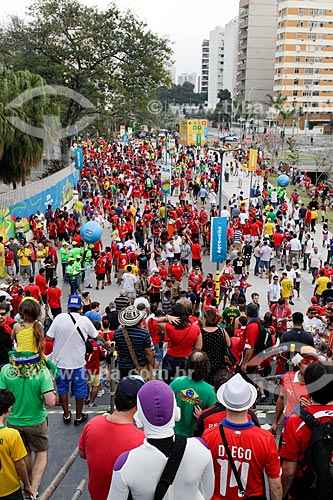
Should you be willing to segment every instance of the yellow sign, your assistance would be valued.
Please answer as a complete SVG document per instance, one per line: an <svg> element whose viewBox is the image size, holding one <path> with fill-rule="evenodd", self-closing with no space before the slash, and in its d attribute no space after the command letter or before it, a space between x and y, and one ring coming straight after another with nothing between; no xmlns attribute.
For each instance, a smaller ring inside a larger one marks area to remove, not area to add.
<svg viewBox="0 0 333 500"><path fill-rule="evenodd" d="M257 162L258 154L258 150L252 149L250 151L248 166L248 171L251 172L255 172L257 168Z"/></svg>

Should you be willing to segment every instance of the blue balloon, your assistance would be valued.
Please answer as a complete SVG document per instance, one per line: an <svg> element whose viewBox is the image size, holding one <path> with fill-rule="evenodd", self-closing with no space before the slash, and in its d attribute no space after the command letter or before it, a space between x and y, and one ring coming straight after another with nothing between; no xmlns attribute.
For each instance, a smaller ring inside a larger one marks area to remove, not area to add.
<svg viewBox="0 0 333 500"><path fill-rule="evenodd" d="M289 184L290 180L288 176L284 174L283 174L278 177L277 182L278 186L283 187L287 187Z"/></svg>
<svg viewBox="0 0 333 500"><path fill-rule="evenodd" d="M95 243L100 240L102 233L102 228L98 222L94 221L89 221L82 226L80 230L80 234L82 238L86 243L91 244Z"/></svg>

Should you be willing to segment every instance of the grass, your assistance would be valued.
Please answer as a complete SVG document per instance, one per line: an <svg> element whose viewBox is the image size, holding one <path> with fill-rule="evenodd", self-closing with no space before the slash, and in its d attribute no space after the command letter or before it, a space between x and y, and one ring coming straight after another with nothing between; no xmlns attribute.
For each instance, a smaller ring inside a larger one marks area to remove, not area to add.
<svg viewBox="0 0 333 500"><path fill-rule="evenodd" d="M311 197L307 194L306 190L302 188L298 185L294 186L291 184L289 184L286 189L286 193L289 200L291 199L291 195L294 189L297 188L297 190L300 195L301 202L305 204L305 207L311 201ZM328 219L329 227L332 232L333 228L333 209L328 207L325 215L322 210L318 209L318 222L320 223L322 219L322 215ZM269 174L268 180L273 186L277 186L277 179L280 174Z"/></svg>

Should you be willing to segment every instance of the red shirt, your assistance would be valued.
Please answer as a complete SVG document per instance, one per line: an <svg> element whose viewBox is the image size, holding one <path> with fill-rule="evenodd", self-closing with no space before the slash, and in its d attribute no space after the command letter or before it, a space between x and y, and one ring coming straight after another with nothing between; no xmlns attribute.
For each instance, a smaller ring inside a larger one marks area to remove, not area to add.
<svg viewBox="0 0 333 500"><path fill-rule="evenodd" d="M280 464L278 452L274 438L270 432L254 426L252 422L236 426L224 418L223 423L227 441L234 459L248 498L256 496L264 495L265 491L263 479L263 471L265 471L268 477L274 479L280 477ZM219 500L223 499L234 500L239 500L237 483L232 477L232 470L223 445L221 435L218 427L212 427L203 433L202 437L209 447L212 454L215 474L215 485L214 494L211 500Z"/></svg>
<svg viewBox="0 0 333 500"><path fill-rule="evenodd" d="M305 452L308 447L311 435L311 430L297 414L293 414L288 420L284 434L280 450L280 456L285 459L294 462L299 462L303 460ZM321 422L329 421L333 419L333 405L310 405L305 409L312 414L315 418ZM301 476L301 468L298 466L297 476Z"/></svg>
<svg viewBox="0 0 333 500"><path fill-rule="evenodd" d="M31 284L24 287L24 293L26 293L26 291L30 291L30 296L37 300L38 301L40 300L39 293L40 295L40 290L39 286L32 284Z"/></svg>
<svg viewBox="0 0 333 500"><path fill-rule="evenodd" d="M175 276L175 277L177 281L181 281L184 270L183 266L181 264L173 265L175 264L170 264L169 271L170 274Z"/></svg>
<svg viewBox="0 0 333 500"><path fill-rule="evenodd" d="M60 288L56 287L49 287L47 291L48 300L50 308L60 308L61 306L61 300L62 292Z"/></svg>
<svg viewBox="0 0 333 500"><path fill-rule="evenodd" d="M35 280L36 284L39 288L40 292L42 295L46 295L47 293L47 283L45 277L39 274L36 278Z"/></svg>
<svg viewBox="0 0 333 500"><path fill-rule="evenodd" d="M100 500L108 498L114 464L120 454L140 446L143 442L145 437L143 432L135 427L133 423L116 423L109 421L107 416L103 415L92 418L85 426L79 441L79 449L85 453L89 472L89 477L88 488L92 500Z"/></svg>
<svg viewBox="0 0 333 500"><path fill-rule="evenodd" d="M284 396L285 408L285 418L289 416L294 409L299 405L301 397L309 398L305 384L299 383L299 372L288 372L284 374L282 381L282 390L281 394Z"/></svg>
<svg viewBox="0 0 333 500"><path fill-rule="evenodd" d="M200 260L201 258L201 245L197 243L194 244L193 243L191 248L192 254L192 259L196 260Z"/></svg>
<svg viewBox="0 0 333 500"><path fill-rule="evenodd" d="M171 324L167 323L165 326L165 340L168 344L167 352L170 356L179 357L188 357L193 350L193 346L201 332L199 326L193 323L183 329L177 329Z"/></svg>
<svg viewBox="0 0 333 500"><path fill-rule="evenodd" d="M282 244L284 238L283 234L282 234L278 232L274 232L272 238L274 245L274 247L280 247Z"/></svg>

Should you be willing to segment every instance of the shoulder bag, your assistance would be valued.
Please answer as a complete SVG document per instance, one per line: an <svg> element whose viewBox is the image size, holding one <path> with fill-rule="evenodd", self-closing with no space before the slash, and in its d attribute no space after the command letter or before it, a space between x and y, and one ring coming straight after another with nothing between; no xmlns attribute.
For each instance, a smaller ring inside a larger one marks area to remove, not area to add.
<svg viewBox="0 0 333 500"><path fill-rule="evenodd" d="M187 440L184 436L179 435L175 435L175 440L170 454L155 491L154 500L163 500L169 488L174 481L175 477L177 473L183 457L186 448Z"/></svg>
<svg viewBox="0 0 333 500"><path fill-rule="evenodd" d="M128 349L137 374L141 376L145 381L151 380L152 378L152 366L147 363L143 366L140 366L130 338L128 332L127 328L124 326L122 326L122 330L125 340Z"/></svg>
<svg viewBox="0 0 333 500"><path fill-rule="evenodd" d="M93 347L88 337L86 341L81 330L74 317L69 313L68 313L74 324L76 325L76 329L84 343L85 343L86 350L86 354L92 354L93 352Z"/></svg>

